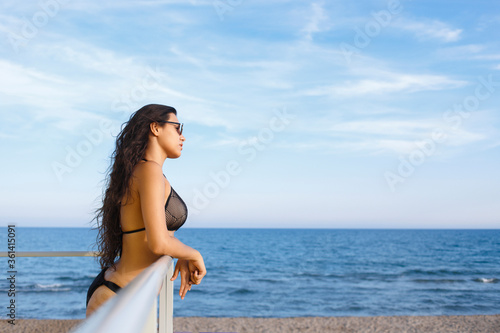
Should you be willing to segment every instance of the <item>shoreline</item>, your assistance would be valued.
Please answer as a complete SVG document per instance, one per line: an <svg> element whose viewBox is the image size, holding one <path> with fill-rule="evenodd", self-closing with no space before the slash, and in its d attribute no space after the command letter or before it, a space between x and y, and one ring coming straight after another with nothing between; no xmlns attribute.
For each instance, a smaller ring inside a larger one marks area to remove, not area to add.
<svg viewBox="0 0 500 333"><path fill-rule="evenodd" d="M500 314L495 315L463 315L441 316L390 316L368 317L299 317L277 318L231 317L174 317L174 332L269 332L340 332L344 333L351 332L392 332L396 333L411 332L435 333L460 332L500 332ZM47 332L56 333L68 332L80 323L82 319L61 320L53 319L16 319L16 325L7 324L7 319L1 319L0 324L0 332L30 332L43 333Z"/></svg>

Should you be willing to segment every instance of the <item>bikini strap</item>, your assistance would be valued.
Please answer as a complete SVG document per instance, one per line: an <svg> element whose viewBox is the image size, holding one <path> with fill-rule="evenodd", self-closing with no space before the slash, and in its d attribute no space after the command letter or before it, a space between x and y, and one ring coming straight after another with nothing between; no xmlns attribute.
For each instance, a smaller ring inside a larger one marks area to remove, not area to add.
<svg viewBox="0 0 500 333"><path fill-rule="evenodd" d="M144 228L140 228L142 229L138 229L124 232L123 230L122 233L123 234L129 234L142 231L146 229Z"/></svg>
<svg viewBox="0 0 500 333"><path fill-rule="evenodd" d="M115 283L110 281L105 280L104 279L103 284L115 293L116 293L122 288Z"/></svg>

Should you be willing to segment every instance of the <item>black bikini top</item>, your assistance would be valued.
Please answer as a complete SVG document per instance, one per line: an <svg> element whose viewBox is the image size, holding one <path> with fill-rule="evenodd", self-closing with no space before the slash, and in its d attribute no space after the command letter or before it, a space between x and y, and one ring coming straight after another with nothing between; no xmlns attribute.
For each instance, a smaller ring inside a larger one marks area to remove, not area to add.
<svg viewBox="0 0 500 333"><path fill-rule="evenodd" d="M166 202L165 206L165 210L166 226L169 231L175 231L179 229L185 222L187 218L187 207L185 203L175 191L171 186L171 190ZM144 231L145 227L140 229L130 231L122 232L124 234L129 234L137 232ZM142 160L147 161L146 158Z"/></svg>

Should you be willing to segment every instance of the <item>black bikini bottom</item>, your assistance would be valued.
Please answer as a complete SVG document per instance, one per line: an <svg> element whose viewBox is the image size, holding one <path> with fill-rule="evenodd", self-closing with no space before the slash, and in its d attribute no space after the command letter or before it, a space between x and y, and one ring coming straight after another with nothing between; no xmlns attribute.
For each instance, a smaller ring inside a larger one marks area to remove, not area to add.
<svg viewBox="0 0 500 333"><path fill-rule="evenodd" d="M87 307L89 301L96 289L102 285L104 285L114 292L117 293L121 288L121 287L114 283L110 281L105 280L104 278L107 268L104 268L97 276L89 287L87 295L86 305Z"/></svg>

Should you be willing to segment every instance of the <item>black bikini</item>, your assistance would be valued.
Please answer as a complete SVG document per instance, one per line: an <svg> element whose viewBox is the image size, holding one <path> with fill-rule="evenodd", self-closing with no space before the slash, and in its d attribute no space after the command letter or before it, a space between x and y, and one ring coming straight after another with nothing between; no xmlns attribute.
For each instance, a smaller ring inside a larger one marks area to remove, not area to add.
<svg viewBox="0 0 500 333"><path fill-rule="evenodd" d="M185 222L187 218L187 207L183 200L179 196L171 186L171 190L165 205L165 214L167 230L172 231L178 230ZM110 281L105 280L104 276L108 266L100 272L89 287L87 295L87 305L92 295L99 286L104 285L117 294L121 287ZM144 228L122 232L122 234L130 234L146 230ZM144 159L142 160L146 161L148 160Z"/></svg>
<svg viewBox="0 0 500 333"><path fill-rule="evenodd" d="M185 222L187 218L187 207L183 200L179 196L175 190L171 186L171 190L166 202L165 207L165 214L167 230L171 231L175 231L179 229ZM122 231L122 234L129 234L138 232L146 230L144 228L128 231ZM142 160L147 161L146 158Z"/></svg>
<svg viewBox="0 0 500 333"><path fill-rule="evenodd" d="M105 280L105 273L107 269L108 268L104 268L97 276L89 287L87 295L86 306L88 306L88 303L95 290L102 285L104 285L114 292L115 293L117 293L121 288L121 287L114 283L110 281Z"/></svg>

